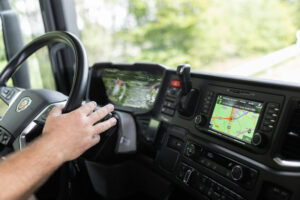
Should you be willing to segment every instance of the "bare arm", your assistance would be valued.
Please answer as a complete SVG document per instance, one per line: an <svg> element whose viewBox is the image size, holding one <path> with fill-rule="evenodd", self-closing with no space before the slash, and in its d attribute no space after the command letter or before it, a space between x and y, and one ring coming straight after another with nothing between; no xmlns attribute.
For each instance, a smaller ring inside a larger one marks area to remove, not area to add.
<svg viewBox="0 0 300 200"><path fill-rule="evenodd" d="M104 117L110 112L114 110L112 105L108 105L100 109L95 112L91 113L96 107L95 103L91 102L70 113L62 114L60 108L54 108L47 119L42 136L27 147L26 148L7 157L6 161L0 161L0 199L4 200L25 199L37 189L51 174L54 171L62 164L67 161L74 159L81 155L85 150L98 143L100 139L99 133L103 132L116 124L116 120L113 118L104 122L94 125L98 121Z"/></svg>

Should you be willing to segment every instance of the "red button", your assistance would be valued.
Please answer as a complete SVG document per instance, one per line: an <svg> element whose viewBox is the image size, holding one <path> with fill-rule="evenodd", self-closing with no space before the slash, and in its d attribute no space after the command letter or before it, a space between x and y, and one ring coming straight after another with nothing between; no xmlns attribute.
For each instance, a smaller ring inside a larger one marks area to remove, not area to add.
<svg viewBox="0 0 300 200"><path fill-rule="evenodd" d="M172 80L171 83L172 88L173 87L180 88L181 87L180 82L181 81L176 80Z"/></svg>

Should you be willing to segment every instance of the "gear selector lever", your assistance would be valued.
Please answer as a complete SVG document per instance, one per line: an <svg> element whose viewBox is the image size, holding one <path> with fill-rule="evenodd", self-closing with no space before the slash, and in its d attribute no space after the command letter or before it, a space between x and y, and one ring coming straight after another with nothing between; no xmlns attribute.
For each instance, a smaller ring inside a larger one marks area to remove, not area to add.
<svg viewBox="0 0 300 200"><path fill-rule="evenodd" d="M192 86L191 78L190 73L190 65L188 64L182 64L177 67L177 75L179 76L181 85L182 93L184 95L186 95L191 90Z"/></svg>
<svg viewBox="0 0 300 200"><path fill-rule="evenodd" d="M177 74L179 77L181 85L181 92L180 99L178 107L178 112L182 115L188 117L192 116L194 114L195 108L198 99L199 93L198 89L192 88L192 82L190 72L190 65L188 64L182 64L177 67Z"/></svg>

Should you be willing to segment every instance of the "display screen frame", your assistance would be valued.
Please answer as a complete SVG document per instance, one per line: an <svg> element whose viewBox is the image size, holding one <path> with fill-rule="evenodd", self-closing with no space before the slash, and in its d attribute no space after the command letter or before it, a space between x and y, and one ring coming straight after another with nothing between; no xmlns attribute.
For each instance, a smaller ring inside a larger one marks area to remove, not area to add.
<svg viewBox="0 0 300 200"><path fill-rule="evenodd" d="M168 67L160 64L152 63L145 63L141 62L137 63L119 63L103 62L95 63L91 68L90 77L91 81L88 87L89 92L88 93L88 99L96 101L100 105L104 105L108 103L112 103L108 97L107 93L102 93L104 94L99 93L99 88L105 91L105 87L101 75L101 70L104 68L108 68L124 70L131 71L140 71L160 73L161 75L161 80L157 95L151 108L147 109L142 109L133 107L123 106L118 105L114 104L115 109L122 111L130 112L136 114L141 114L150 113L155 110L159 98L162 98L163 94L164 86L166 79L167 71ZM98 81L100 77L101 82Z"/></svg>
<svg viewBox="0 0 300 200"><path fill-rule="evenodd" d="M264 104L262 101L246 99L246 98L235 97L228 95L227 95L220 94L216 95L216 100L214 104L213 108L209 121L208 129L213 132L230 139L244 143L251 144L253 136L257 130L260 124L260 121L263 116ZM259 115L256 117L255 125L250 128L252 128L251 132L251 136L250 139L243 139L236 136L231 135L225 132L223 132L212 127L212 123L214 115L215 112L216 114L216 109L217 105L222 105L217 100L221 97L228 98L225 100L233 100L237 102L242 103L241 101L248 104L249 107L245 108L246 107L243 108L233 103L232 105L224 105L225 106L238 109L240 111L250 111ZM259 112L255 112L250 109L251 104L254 104L252 109L254 109L254 106L259 106Z"/></svg>

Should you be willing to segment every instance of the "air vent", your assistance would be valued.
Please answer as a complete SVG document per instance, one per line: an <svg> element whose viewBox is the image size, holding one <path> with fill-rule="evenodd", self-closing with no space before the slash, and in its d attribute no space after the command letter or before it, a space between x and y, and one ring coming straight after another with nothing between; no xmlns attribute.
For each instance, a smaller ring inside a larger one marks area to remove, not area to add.
<svg viewBox="0 0 300 200"><path fill-rule="evenodd" d="M291 160L300 160L300 101L297 101L294 105L291 113L291 117L289 123L288 122L288 127L282 149L281 153L284 159Z"/></svg>

